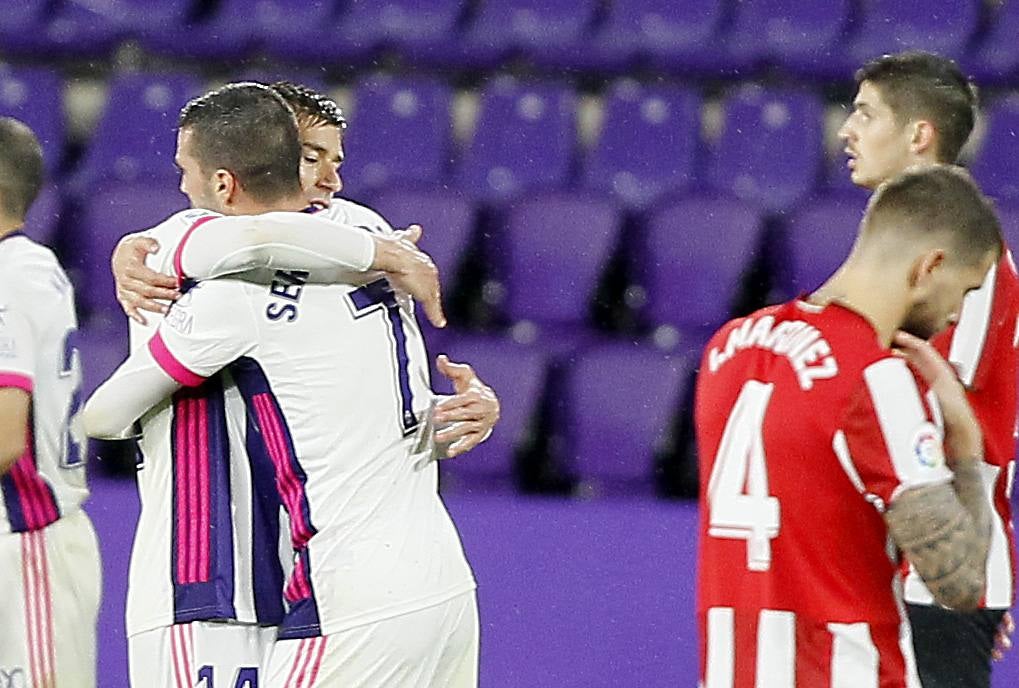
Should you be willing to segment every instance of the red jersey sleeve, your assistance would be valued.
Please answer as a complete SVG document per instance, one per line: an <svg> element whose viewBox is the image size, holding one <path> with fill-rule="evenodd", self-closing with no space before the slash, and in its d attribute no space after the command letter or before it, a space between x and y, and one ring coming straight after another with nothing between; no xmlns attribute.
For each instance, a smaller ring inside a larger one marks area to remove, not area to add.
<svg viewBox="0 0 1019 688"><path fill-rule="evenodd" d="M933 421L913 375L904 361L894 358L885 358L867 367L864 372L862 385L852 401L841 428L835 435L834 448L843 467L856 488L881 511L907 489L950 481L953 475L946 465L942 444L943 434Z"/></svg>

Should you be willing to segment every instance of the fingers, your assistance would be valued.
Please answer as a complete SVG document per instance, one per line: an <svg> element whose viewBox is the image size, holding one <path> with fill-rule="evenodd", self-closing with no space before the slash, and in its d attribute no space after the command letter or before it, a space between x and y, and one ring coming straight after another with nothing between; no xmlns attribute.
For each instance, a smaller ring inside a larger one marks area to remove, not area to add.
<svg viewBox="0 0 1019 688"><path fill-rule="evenodd" d="M421 226L413 223L406 228L394 232L394 236L401 241L407 241L416 246L420 240L423 233L423 230Z"/></svg>
<svg viewBox="0 0 1019 688"><path fill-rule="evenodd" d="M473 369L469 364L452 362L446 355L440 354L436 360L438 371L453 382L455 391L458 396L469 391L475 382L480 385L483 384L477 376Z"/></svg>
<svg viewBox="0 0 1019 688"><path fill-rule="evenodd" d="M130 279L135 280L144 284L176 291L177 285L177 279L172 276L157 272L143 265L133 265L126 268L124 272L125 279Z"/></svg>
<svg viewBox="0 0 1019 688"><path fill-rule="evenodd" d="M181 297L180 291L176 288L176 282L173 280L173 286L169 287L154 285L150 282L132 278L124 280L118 289L127 294L133 294L142 299L162 299L168 301L174 301Z"/></svg>
<svg viewBox="0 0 1019 688"><path fill-rule="evenodd" d="M457 407L445 406L441 408L437 405L434 415L435 423L446 423L466 421L484 421L493 415L493 409L476 399L464 398Z"/></svg>
<svg viewBox="0 0 1019 688"><path fill-rule="evenodd" d="M435 289L432 294L428 297L422 300L421 304L425 312L426 317L433 326L440 328L444 328L447 323L442 304L440 288L436 279Z"/></svg>

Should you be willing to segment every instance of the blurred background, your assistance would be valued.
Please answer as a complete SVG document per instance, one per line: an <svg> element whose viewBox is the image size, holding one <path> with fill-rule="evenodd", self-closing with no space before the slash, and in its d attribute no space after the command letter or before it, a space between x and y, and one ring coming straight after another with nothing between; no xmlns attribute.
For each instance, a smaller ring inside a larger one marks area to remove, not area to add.
<svg viewBox="0 0 1019 688"><path fill-rule="evenodd" d="M290 79L330 93L348 114L343 196L374 206L396 226L418 221L427 229L423 244L441 268L451 328L428 332L431 351L471 363L502 398L503 417L492 439L469 456L442 465L442 488L480 582L483 686L695 686L698 638L693 614L697 478L690 423L691 384L704 340L726 319L817 286L848 253L867 195L852 187L835 133L848 111L855 68L881 53L921 47L957 58L982 89L983 116L965 158L986 192L997 200L1011 244L1019 246L1019 2L964 0L145 0L0 0L0 113L25 120L43 141L51 181L31 213L27 233L55 249L77 285L89 393L126 355L126 323L115 300L108 256L121 235L151 226L186 204L172 163L177 112L187 99L228 81ZM128 462L110 454L93 463L91 504L106 556L100 686L126 686L123 599L137 500ZM996 687L1019 684L1019 657L1011 656L997 668Z"/></svg>

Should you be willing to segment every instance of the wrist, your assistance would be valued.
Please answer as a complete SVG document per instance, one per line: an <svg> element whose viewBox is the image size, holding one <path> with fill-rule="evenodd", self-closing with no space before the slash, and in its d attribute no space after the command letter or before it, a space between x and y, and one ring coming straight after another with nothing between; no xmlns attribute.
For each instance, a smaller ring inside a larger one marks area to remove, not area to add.
<svg viewBox="0 0 1019 688"><path fill-rule="evenodd" d="M395 273L403 271L404 261L404 253L399 245L395 240L385 237L377 235L373 235L374 256L370 266L371 269L389 273Z"/></svg>

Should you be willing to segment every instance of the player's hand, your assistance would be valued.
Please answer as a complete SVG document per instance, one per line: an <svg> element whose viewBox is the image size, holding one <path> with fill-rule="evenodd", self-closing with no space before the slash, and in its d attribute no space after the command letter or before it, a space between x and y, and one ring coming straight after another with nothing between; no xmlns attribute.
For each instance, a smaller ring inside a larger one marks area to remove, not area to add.
<svg viewBox="0 0 1019 688"><path fill-rule="evenodd" d="M900 331L894 339L897 354L905 358L925 380L938 399L945 422L945 443L949 461L977 458L983 455L983 440L980 426L966 397L965 390L953 368L928 341Z"/></svg>
<svg viewBox="0 0 1019 688"><path fill-rule="evenodd" d="M157 241L148 237L128 235L118 243L111 257L111 267L115 281L117 298L125 313L131 318L142 325L146 325L146 320L141 311L165 314L169 307L157 300L174 301L180 297L175 278L153 271L145 265L146 256L158 252L160 247Z"/></svg>
<svg viewBox="0 0 1019 688"><path fill-rule="evenodd" d="M1006 652L1010 650L1012 646L1011 636L1015 630L1015 626L1013 618L1010 612L1006 611L997 630L995 641L995 646L992 650L992 656L995 661L1002 660Z"/></svg>
<svg viewBox="0 0 1019 688"><path fill-rule="evenodd" d="M421 304L429 321L437 327L445 327L446 321L442 306L440 285L437 268L429 256L416 246L422 234L422 228L417 225L412 225L405 230L398 231L391 235L372 235L376 243L376 255L371 267L384 273L394 289L404 292Z"/></svg>
<svg viewBox="0 0 1019 688"><path fill-rule="evenodd" d="M434 410L434 419L437 425L451 424L435 434L436 442L441 445L450 444L446 454L450 458L469 451L486 439L500 417L500 403L493 389L482 382L469 364L451 362L446 355L438 355L437 366L440 373L452 381L455 394L437 405Z"/></svg>

